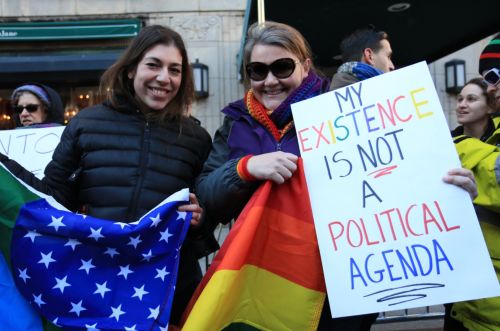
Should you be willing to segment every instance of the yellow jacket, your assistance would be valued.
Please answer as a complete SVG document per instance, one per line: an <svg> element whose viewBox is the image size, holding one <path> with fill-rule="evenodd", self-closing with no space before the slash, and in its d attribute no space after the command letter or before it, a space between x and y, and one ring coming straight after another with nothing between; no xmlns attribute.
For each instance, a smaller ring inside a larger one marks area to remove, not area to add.
<svg viewBox="0 0 500 331"><path fill-rule="evenodd" d="M478 188L479 195L474 201L474 205L491 259L500 283L500 148L496 145L500 145L500 117L495 117L493 121L495 128L493 134L484 141L466 136L459 136L454 138L456 148L463 166L473 172ZM500 331L500 297L493 297L456 303L453 305L452 316L463 323L469 330L486 331Z"/></svg>

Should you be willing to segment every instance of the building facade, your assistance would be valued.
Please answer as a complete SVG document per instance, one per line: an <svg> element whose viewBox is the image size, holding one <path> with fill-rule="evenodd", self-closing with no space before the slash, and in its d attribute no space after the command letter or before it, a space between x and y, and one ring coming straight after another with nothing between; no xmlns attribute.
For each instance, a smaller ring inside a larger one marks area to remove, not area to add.
<svg viewBox="0 0 500 331"><path fill-rule="evenodd" d="M58 91L67 107L66 115L69 120L78 110L102 102L104 96L98 89L98 80L103 71L112 64L134 37L119 33L109 36L90 36L86 34L91 29L85 25L107 22L118 22L122 25L138 22L140 28L155 24L166 25L180 33L186 42L190 62L197 60L209 67L208 97L195 100L192 112L212 136L223 121L219 111L228 103L242 97L244 92L243 84L238 81L237 59L241 41L247 0L184 0L180 1L164 0L24 0L18 1L0 0L0 129L13 128L13 118L9 100L13 89L24 82L35 81L45 83ZM45 29L45 24L53 24L52 32L63 34L76 25L81 30L74 33L79 36L67 38L61 37L53 38L35 30L29 37L21 37L21 33L11 27L25 27L38 23Z"/></svg>
<svg viewBox="0 0 500 331"><path fill-rule="evenodd" d="M212 136L221 124L223 117L219 111L229 103L243 97L246 88L239 79L238 57L241 45L247 0L59 0L0 0L0 129L10 129L15 126L10 103L10 96L14 88L25 82L34 81L45 83L58 91L67 109L65 117L69 120L81 109L102 102L104 95L98 89L99 78L103 71L113 63L132 40L134 36L125 34L104 36L96 32L98 36L86 36L88 25L112 22L117 25L138 24L138 29L155 24L168 26L180 33L185 40L191 64L197 60L208 66L208 97L195 100L191 111ZM479 76L477 69L480 54L493 35L430 64L429 65L450 129L457 126L455 110L456 93L446 93L445 80L445 63L453 58L465 60L466 80ZM62 34L70 34L69 30L73 28L78 36L65 39L49 38L36 30L36 24L52 24ZM4 27L35 25L33 34L24 38L14 38L17 32ZM323 68L329 77L338 68Z"/></svg>

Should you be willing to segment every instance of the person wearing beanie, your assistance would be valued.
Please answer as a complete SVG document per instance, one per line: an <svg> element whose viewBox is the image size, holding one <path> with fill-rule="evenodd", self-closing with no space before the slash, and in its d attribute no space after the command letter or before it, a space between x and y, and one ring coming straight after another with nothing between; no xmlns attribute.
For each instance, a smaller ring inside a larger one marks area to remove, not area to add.
<svg viewBox="0 0 500 331"><path fill-rule="evenodd" d="M490 122L483 136L479 139L461 134L454 137L454 141L463 167L472 171L477 182L478 196L473 202L488 250L490 254L493 267L500 282L500 112L498 111L500 104L500 33L488 44L481 54L479 62L479 73L483 75L483 80L487 85L487 92L494 95L497 105L497 111L492 113ZM487 298L455 303L447 314L462 323L465 330L489 330L500 331L500 297ZM453 323L447 323L446 317L444 331L459 330Z"/></svg>
<svg viewBox="0 0 500 331"><path fill-rule="evenodd" d="M29 83L16 88L13 93L11 100L13 111L15 115L17 128L35 128L59 126L63 124L64 116L64 110L60 96L51 88L45 85L37 83Z"/></svg>
<svg viewBox="0 0 500 331"><path fill-rule="evenodd" d="M496 37L491 40L483 51L480 57L479 66L479 72L483 77L485 83L488 84L488 93L494 93L498 104L500 107L500 33Z"/></svg>

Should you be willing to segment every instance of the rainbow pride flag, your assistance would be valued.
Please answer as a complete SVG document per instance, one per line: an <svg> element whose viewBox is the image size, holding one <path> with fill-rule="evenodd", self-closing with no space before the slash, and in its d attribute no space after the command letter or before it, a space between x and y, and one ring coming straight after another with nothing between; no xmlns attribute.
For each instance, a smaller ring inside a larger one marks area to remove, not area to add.
<svg viewBox="0 0 500 331"><path fill-rule="evenodd" d="M216 330L274 330L312 331L317 329L326 294L326 289L309 197L301 159L299 159L298 169L291 179L280 185L270 182L263 183L253 196L239 217L194 295L186 310L183 331Z"/></svg>

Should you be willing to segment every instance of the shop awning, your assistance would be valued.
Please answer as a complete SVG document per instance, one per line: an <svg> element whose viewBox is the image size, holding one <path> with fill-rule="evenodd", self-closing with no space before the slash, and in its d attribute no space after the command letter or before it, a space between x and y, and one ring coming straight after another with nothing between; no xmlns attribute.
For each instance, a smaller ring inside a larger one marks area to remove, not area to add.
<svg viewBox="0 0 500 331"><path fill-rule="evenodd" d="M25 23L0 23L0 42L3 40L51 40L86 39L119 38L126 38L135 37L140 30L140 20L108 20L106 21L85 21L63 22L47 22Z"/></svg>
<svg viewBox="0 0 500 331"><path fill-rule="evenodd" d="M98 85L99 79L103 72L116 62L121 53L111 53L109 54L63 55L43 56L9 57L0 57L0 88L12 88L22 83L33 81L44 83L51 86L69 86Z"/></svg>

